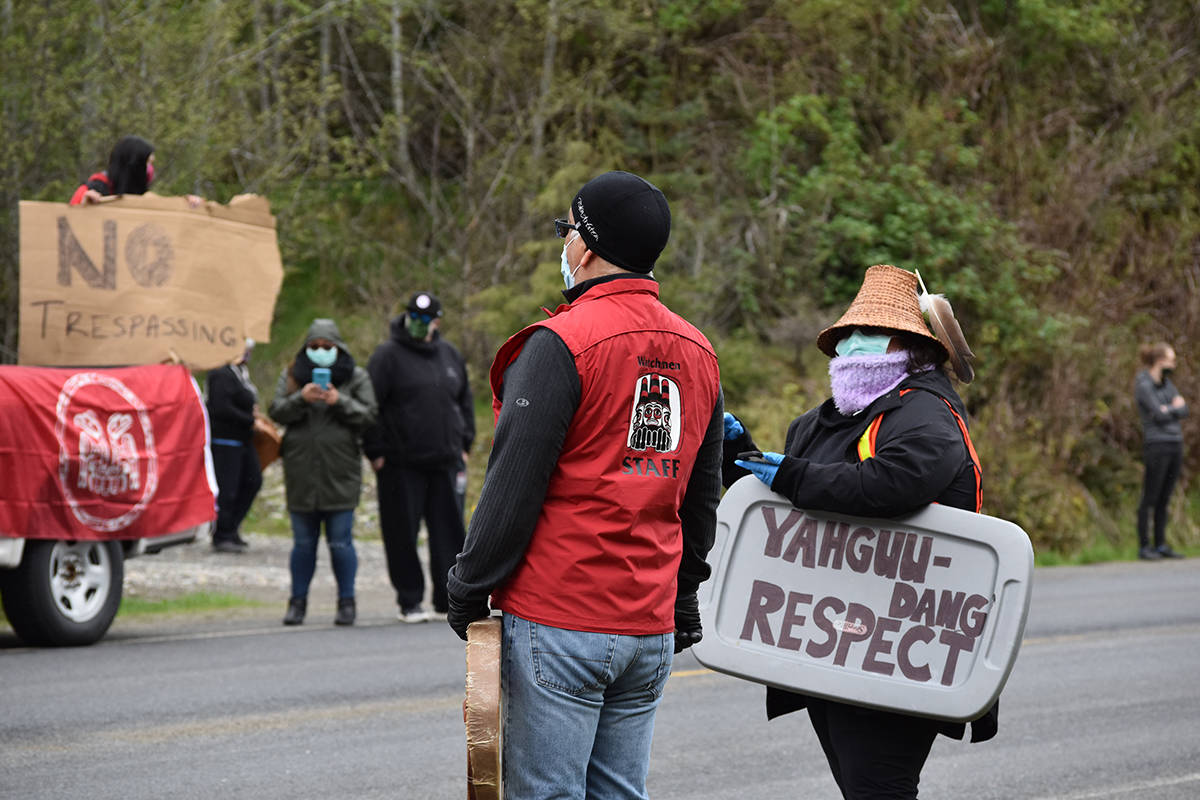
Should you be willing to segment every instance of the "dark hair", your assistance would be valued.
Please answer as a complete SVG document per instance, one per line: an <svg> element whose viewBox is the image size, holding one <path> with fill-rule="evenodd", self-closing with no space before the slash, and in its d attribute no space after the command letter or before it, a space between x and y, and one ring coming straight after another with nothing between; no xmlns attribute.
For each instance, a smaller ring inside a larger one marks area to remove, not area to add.
<svg viewBox="0 0 1200 800"><path fill-rule="evenodd" d="M1164 342L1160 342L1152 344L1143 344L1139 350L1139 356L1144 366L1151 367L1157 362L1165 358L1171 346Z"/></svg>
<svg viewBox="0 0 1200 800"><path fill-rule="evenodd" d="M109 158L107 173L114 195L128 194L139 195L144 194L148 189L147 174L147 162L154 149L153 145L138 136L125 136L119 140L113 148Z"/></svg>
<svg viewBox="0 0 1200 800"><path fill-rule="evenodd" d="M948 357L945 350L939 343L926 337L918 336L910 333L896 331L893 335L899 338L902 345L909 355L906 367L909 374L914 374L932 368L941 368Z"/></svg>

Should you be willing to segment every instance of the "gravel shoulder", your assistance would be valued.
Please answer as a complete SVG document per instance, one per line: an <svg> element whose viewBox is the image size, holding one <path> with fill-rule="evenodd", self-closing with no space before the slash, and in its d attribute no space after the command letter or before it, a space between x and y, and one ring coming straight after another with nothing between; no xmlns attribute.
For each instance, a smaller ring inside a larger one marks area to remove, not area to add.
<svg viewBox="0 0 1200 800"><path fill-rule="evenodd" d="M288 564L292 543L290 537L243 532L251 547L241 554L214 552L206 535L191 543L168 548L157 554L141 556L125 561L124 596L156 600L198 593L234 595L246 599L245 605L216 611L181 611L168 614L119 615L113 630L161 625L167 616L176 624L190 622L207 628L226 621L280 622L290 594L291 582ZM355 540L358 562L356 593L359 622L396 622L395 596L388 578L382 542L376 538ZM318 567L309 591L309 622L324 624L331 621L336 605L336 587L324 539L318 550ZM422 559L427 559L422 546Z"/></svg>

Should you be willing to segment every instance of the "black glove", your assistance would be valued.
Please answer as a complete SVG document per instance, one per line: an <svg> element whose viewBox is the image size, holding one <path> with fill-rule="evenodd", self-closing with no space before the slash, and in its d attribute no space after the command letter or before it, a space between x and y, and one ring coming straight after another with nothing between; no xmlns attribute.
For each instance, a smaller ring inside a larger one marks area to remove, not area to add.
<svg viewBox="0 0 1200 800"><path fill-rule="evenodd" d="M703 635L700 614L698 608L698 600L696 592L677 596L674 609L675 625L675 642L674 653L677 654L701 640Z"/></svg>
<svg viewBox="0 0 1200 800"><path fill-rule="evenodd" d="M467 641L467 628L473 621L490 617L490 608L486 600L475 603L458 601L452 594L448 599L447 623L462 640Z"/></svg>

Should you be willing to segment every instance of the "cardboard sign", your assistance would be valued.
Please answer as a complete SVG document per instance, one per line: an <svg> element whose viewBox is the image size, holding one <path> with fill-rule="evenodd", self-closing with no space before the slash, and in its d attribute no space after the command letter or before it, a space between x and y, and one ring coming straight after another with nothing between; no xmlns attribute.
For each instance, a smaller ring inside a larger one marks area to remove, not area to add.
<svg viewBox="0 0 1200 800"><path fill-rule="evenodd" d="M193 210L184 198L145 194L84 206L24 201L20 202L20 364L49 366L138 365L177 359L194 369L211 369L229 362L243 351L245 337L268 341L275 301L283 279L274 221L265 198L247 195L234 198L227 207L210 201Z"/></svg>
<svg viewBox="0 0 1200 800"><path fill-rule="evenodd" d="M698 592L705 638L692 648L697 658L711 669L786 689L861 705L956 721L972 720L986 711L999 695L1018 654L1032 591L1033 553L1027 534L1011 522L935 504L900 520L867 519L796 509L753 477L745 477L731 487L719 506L716 544L707 558L714 573Z"/></svg>

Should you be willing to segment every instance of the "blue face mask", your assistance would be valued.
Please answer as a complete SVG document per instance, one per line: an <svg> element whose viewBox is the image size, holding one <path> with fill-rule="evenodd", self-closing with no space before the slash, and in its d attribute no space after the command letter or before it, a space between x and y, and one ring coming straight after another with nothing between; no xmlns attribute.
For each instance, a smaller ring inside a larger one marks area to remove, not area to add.
<svg viewBox="0 0 1200 800"><path fill-rule="evenodd" d="M838 342L835 348L836 354L841 357L867 355L879 355L886 354L892 338L889 334L866 334L860 329L855 329L851 334Z"/></svg>
<svg viewBox="0 0 1200 800"><path fill-rule="evenodd" d="M562 249L560 267L560 271L563 277L565 288L569 290L573 288L575 284L574 274L580 267L576 266L574 270L571 269L568 261L567 250L570 244L580 234L576 233L574 236L567 240Z"/></svg>
<svg viewBox="0 0 1200 800"><path fill-rule="evenodd" d="M316 348L308 347L305 352L308 358L315 366L320 367L328 368L333 366L337 359L337 347L325 348Z"/></svg>

